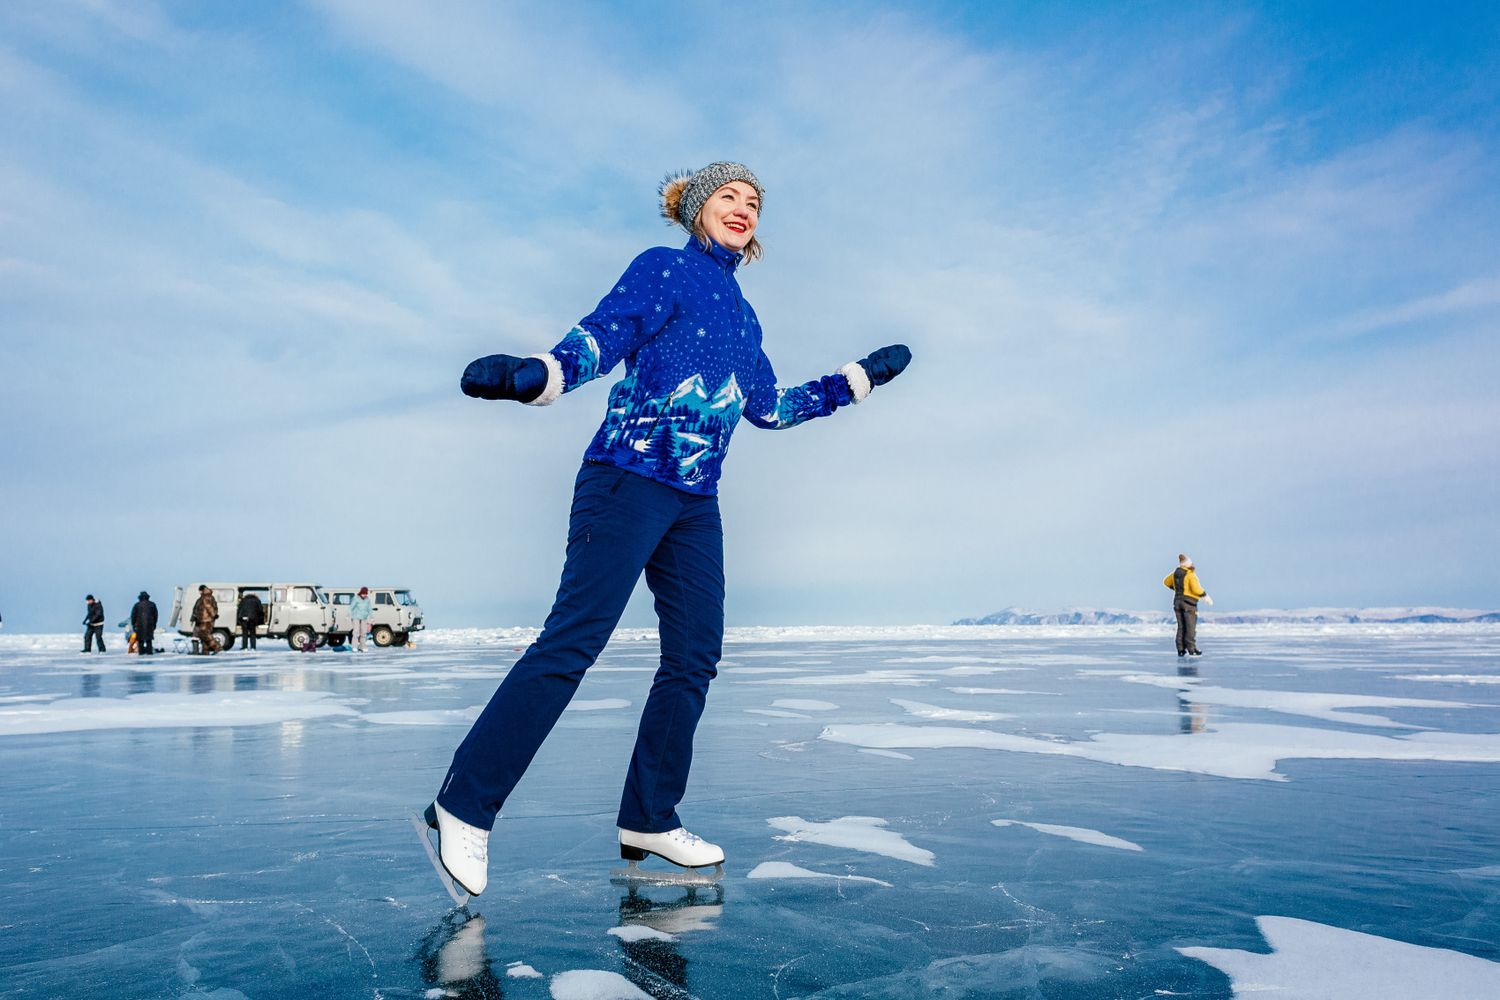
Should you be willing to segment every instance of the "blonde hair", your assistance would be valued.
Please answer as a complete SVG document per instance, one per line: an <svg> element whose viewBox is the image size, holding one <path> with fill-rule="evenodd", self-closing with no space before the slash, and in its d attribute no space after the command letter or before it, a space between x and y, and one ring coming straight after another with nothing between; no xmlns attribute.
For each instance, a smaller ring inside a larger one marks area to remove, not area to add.
<svg viewBox="0 0 1500 1000"><path fill-rule="evenodd" d="M763 254L763 246L756 237L752 237L745 247L740 251L742 263L747 265L761 258ZM693 234L706 250L711 242L701 221L701 209L699 217L695 219L692 228Z"/></svg>

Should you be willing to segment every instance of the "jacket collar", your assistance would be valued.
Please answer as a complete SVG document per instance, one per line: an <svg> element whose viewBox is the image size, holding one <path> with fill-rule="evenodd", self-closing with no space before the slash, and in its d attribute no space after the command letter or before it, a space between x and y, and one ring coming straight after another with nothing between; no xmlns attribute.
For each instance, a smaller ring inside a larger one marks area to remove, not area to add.
<svg viewBox="0 0 1500 1000"><path fill-rule="evenodd" d="M710 239L706 245L695 235L688 240L686 249L696 250L711 259L716 264L727 272L734 273L741 258L741 254L723 247Z"/></svg>

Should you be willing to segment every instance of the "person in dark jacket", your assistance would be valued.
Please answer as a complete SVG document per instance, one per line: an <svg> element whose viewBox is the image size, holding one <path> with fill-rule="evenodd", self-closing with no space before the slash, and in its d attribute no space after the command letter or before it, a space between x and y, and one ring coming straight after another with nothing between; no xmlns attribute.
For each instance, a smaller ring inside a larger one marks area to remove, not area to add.
<svg viewBox="0 0 1500 1000"><path fill-rule="evenodd" d="M257 630L264 622L264 608L259 596L252 591L246 591L242 596L237 606L236 617L241 630L241 650L248 649L257 649Z"/></svg>
<svg viewBox="0 0 1500 1000"><path fill-rule="evenodd" d="M514 665L458 749L426 818L438 832L441 864L461 887L476 895L486 887L487 840L500 809L606 643L642 573L655 596L661 635L660 666L643 710L617 819L621 858L641 861L649 852L687 869L722 864L723 850L688 832L676 811L688 781L695 732L721 653L725 597L723 539L717 492L729 440L741 420L762 429L786 429L861 401L904 370L912 356L904 345L891 345L801 385L781 387L765 351L756 313L741 293L735 271L762 254L756 234L764 189L745 165L718 161L690 174L667 179L661 188L663 216L689 234L686 246L650 248L636 258L598 304L548 352L525 358L496 354L473 361L461 378L467 396L545 406L623 364L626 374L610 391L604 420L587 450L576 482L562 583L541 635Z"/></svg>
<svg viewBox="0 0 1500 1000"><path fill-rule="evenodd" d="M106 653L104 637L104 614L102 602L96 601L93 595L89 593L86 597L86 616L82 623L85 628L84 647L82 652L89 653L93 651L92 646L96 638L98 643L98 653Z"/></svg>
<svg viewBox="0 0 1500 1000"><path fill-rule="evenodd" d="M158 616L158 608L144 589L138 596L138 600L132 609L130 623L136 635L138 655L154 655L154 631L157 626Z"/></svg>

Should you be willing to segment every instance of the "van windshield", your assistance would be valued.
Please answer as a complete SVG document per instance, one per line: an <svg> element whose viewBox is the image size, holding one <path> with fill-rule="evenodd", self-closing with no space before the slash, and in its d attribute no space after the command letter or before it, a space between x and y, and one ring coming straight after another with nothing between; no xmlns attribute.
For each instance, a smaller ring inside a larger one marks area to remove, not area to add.
<svg viewBox="0 0 1500 1000"><path fill-rule="evenodd" d="M398 603L403 606L416 606L417 602L412 596L409 590L398 590L395 592Z"/></svg>

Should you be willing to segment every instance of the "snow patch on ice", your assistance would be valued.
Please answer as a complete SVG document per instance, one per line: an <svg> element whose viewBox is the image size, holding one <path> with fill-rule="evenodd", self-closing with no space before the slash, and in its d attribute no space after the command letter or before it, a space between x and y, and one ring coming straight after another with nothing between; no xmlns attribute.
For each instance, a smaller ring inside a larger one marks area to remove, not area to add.
<svg viewBox="0 0 1500 1000"><path fill-rule="evenodd" d="M1457 997L1500 997L1500 964L1456 951L1423 946L1290 917L1260 916L1255 920L1272 953L1263 954L1233 949L1178 947L1177 952L1210 964L1230 977L1237 998L1263 994L1294 996L1302 1000L1340 1000L1354 996L1366 1000L1446 1000Z"/></svg>
<svg viewBox="0 0 1500 1000"><path fill-rule="evenodd" d="M998 673L1030 671L1030 667L992 666L956 666L934 672L949 677L964 677L989 675Z"/></svg>
<svg viewBox="0 0 1500 1000"><path fill-rule="evenodd" d="M506 971L507 977L514 978L538 979L543 977L541 973L530 965L520 961L516 961L508 964Z"/></svg>
<svg viewBox="0 0 1500 1000"><path fill-rule="evenodd" d="M897 699L890 699L891 703L900 707L909 714L921 718L939 721L972 722L997 721L1013 717L1007 714L973 710L947 708L920 702Z"/></svg>
<svg viewBox="0 0 1500 1000"><path fill-rule="evenodd" d="M1186 683L1184 678L1158 675L1131 674L1121 678L1125 682L1190 691L1193 702L1229 707L1262 709L1338 722L1377 727L1415 729L1424 728L1399 722L1377 715L1336 710L1340 708L1407 707L1434 708L1472 708L1478 706L1449 701L1332 693L1234 689Z"/></svg>
<svg viewBox="0 0 1500 1000"><path fill-rule="evenodd" d="M1054 694L1056 692L1035 692L1015 689L976 687L949 687L944 690L963 695L1021 695Z"/></svg>
<svg viewBox="0 0 1500 1000"><path fill-rule="evenodd" d="M810 822L798 816L771 817L767 821L773 828L786 831L786 835L777 837L780 841L813 843L871 853L930 867L935 865L933 853L910 844L900 833L885 829L887 821L878 817L856 816L844 816L826 823Z"/></svg>
<svg viewBox="0 0 1500 1000"><path fill-rule="evenodd" d="M1457 683L1475 685L1500 685L1500 676L1488 675L1458 674L1400 674L1393 676L1397 679L1415 681Z"/></svg>
<svg viewBox="0 0 1500 1000"><path fill-rule="evenodd" d="M916 664L923 663L965 663L1002 664L1006 660L1000 658L969 655L929 655L925 656L915 656L888 658L883 661L889 663Z"/></svg>
<svg viewBox="0 0 1500 1000"><path fill-rule="evenodd" d="M1109 835L1096 830L1071 826L1037 823L1006 819L997 819L990 822L996 827L1023 826L1041 833L1064 838L1087 844L1137 852L1145 850L1141 846L1133 842Z"/></svg>
<svg viewBox="0 0 1500 1000"><path fill-rule="evenodd" d="M750 871L746 877L750 879L812 879L866 882L892 888L892 884L872 877L852 875L842 875L813 871L785 862L763 862Z"/></svg>
<svg viewBox="0 0 1500 1000"><path fill-rule="evenodd" d="M629 699L613 698L607 699L581 700L574 700L567 705L566 711L596 711L622 709L631 706Z"/></svg>
<svg viewBox="0 0 1500 1000"><path fill-rule="evenodd" d="M623 926L618 926L610 929L606 932L626 942L638 942L644 940L653 940L669 942L678 940L677 936L653 928L638 924Z"/></svg>
<svg viewBox="0 0 1500 1000"><path fill-rule="evenodd" d="M772 702L772 707L788 709L795 711L829 711L838 710L840 706L831 702L809 699L777 699Z"/></svg>
<svg viewBox="0 0 1500 1000"><path fill-rule="evenodd" d="M803 713L770 709L745 709L746 714L754 714L779 718L804 719L810 719L812 717Z"/></svg>
<svg viewBox="0 0 1500 1000"><path fill-rule="evenodd" d="M833 673L770 679L745 682L759 684L826 686L841 686L883 684L899 686L919 686L933 683L933 677L918 675L910 671L892 670L870 670L857 673L845 674Z"/></svg>
<svg viewBox="0 0 1500 1000"><path fill-rule="evenodd" d="M41 705L18 703L0 707L0 735L30 735L112 729L253 726L333 716L353 716L359 712L327 692L287 691L241 691L204 694L168 694L144 693L118 698L68 698Z"/></svg>
<svg viewBox="0 0 1500 1000"><path fill-rule="evenodd" d="M1500 763L1500 734L1422 733L1400 737L1263 724L1228 724L1190 735L1099 734L1086 741L1063 742L957 727L871 724L826 726L819 738L833 742L879 749L968 748L1076 757L1103 763L1249 779L1287 780L1274 769L1282 759L1377 759Z"/></svg>
<svg viewBox="0 0 1500 1000"><path fill-rule="evenodd" d="M366 713L363 717L366 722L382 725L423 726L461 725L471 726L477 719L485 706L475 705L461 709L450 709L412 710L377 713Z"/></svg>
<svg viewBox="0 0 1500 1000"><path fill-rule="evenodd" d="M651 1000L651 996L617 973L599 970L571 970L555 975L550 984L551 996L556 1000Z"/></svg>
<svg viewBox="0 0 1500 1000"><path fill-rule="evenodd" d="M890 750L863 748L859 748L856 752L869 755L880 756L910 761L915 759L910 755Z"/></svg>

